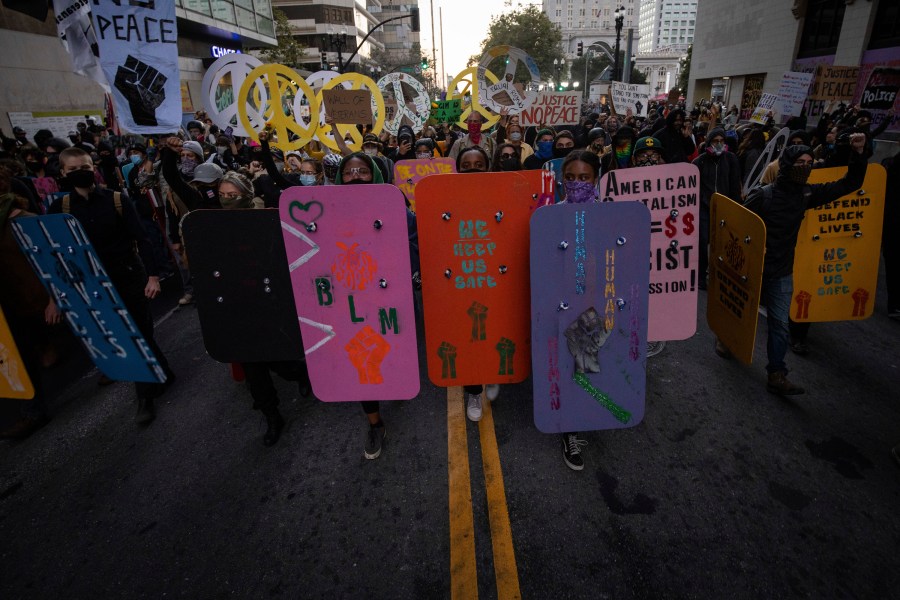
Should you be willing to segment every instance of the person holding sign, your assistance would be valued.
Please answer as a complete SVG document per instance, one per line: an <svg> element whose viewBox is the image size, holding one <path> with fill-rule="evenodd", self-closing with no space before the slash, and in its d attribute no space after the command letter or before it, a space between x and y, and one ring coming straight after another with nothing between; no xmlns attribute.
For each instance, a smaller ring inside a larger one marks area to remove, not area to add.
<svg viewBox="0 0 900 600"><path fill-rule="evenodd" d="M824 205L852 192L863 184L867 167L865 156L866 138L864 134L852 134L851 139L852 152L847 173L843 179L832 183L811 185L806 184L814 162L812 150L807 146L791 146L785 149L779 161L779 171L775 184L754 188L747 197L746 207L760 216L766 224L766 248L761 296L761 303L766 304L768 336L767 342L768 372L767 391L782 396L802 394L804 389L788 380L785 360L789 339L789 313L793 292L793 264L798 235L806 210Z"/></svg>
<svg viewBox="0 0 900 600"><path fill-rule="evenodd" d="M666 125L652 135L667 149L665 153L665 162L668 164L680 162L690 162L688 158L695 152L695 145L691 136L691 130L685 128L685 112L681 108L670 112L666 119Z"/></svg>

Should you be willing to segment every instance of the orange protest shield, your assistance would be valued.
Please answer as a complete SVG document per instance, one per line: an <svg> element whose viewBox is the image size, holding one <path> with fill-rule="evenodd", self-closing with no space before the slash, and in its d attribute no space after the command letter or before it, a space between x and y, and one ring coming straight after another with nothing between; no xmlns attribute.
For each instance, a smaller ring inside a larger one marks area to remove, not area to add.
<svg viewBox="0 0 900 600"><path fill-rule="evenodd" d="M432 382L442 387L474 384L522 382L530 372L529 222L531 197L528 183L515 172L434 175L422 179L417 186L417 219L420 248L428 371Z"/></svg>
<svg viewBox="0 0 900 600"><path fill-rule="evenodd" d="M34 387L25 368L20 354L17 348L3 311L0 308L0 397L16 399L32 399L34 395Z"/></svg>
<svg viewBox="0 0 900 600"><path fill-rule="evenodd" d="M720 194L714 194L711 201L709 279L707 319L710 328L738 359L745 364L751 364L755 342L765 249L766 229L762 219L736 202Z"/></svg>
<svg viewBox="0 0 900 600"><path fill-rule="evenodd" d="M859 320L867 318L873 313L879 265L885 200L886 171L881 165L869 164L862 188L836 201L808 211L801 226L795 253L794 268L794 292L790 316L796 322ZM829 182L842 178L847 172L846 167L813 170L809 179L810 184Z"/></svg>

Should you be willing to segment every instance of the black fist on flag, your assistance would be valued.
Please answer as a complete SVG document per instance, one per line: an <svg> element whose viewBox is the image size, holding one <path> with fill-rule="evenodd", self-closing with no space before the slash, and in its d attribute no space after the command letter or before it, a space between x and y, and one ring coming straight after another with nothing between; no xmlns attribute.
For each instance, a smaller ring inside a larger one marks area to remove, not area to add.
<svg viewBox="0 0 900 600"><path fill-rule="evenodd" d="M155 113L165 98L165 92L164 88L167 77L154 68L129 55L126 60L124 65L118 67L115 80L115 87L128 101L130 110L135 123L142 126L154 126L158 125Z"/></svg>

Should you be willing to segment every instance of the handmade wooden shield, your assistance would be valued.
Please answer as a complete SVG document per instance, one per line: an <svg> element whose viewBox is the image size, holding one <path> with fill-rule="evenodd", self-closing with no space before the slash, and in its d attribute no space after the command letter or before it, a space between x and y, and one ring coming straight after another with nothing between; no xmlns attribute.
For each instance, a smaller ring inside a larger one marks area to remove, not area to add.
<svg viewBox="0 0 900 600"><path fill-rule="evenodd" d="M404 400L414 398L419 392L420 382L406 210L402 195L396 187L384 184L363 185L295 187L283 191L279 205L283 239L287 252L291 279L313 390L319 399L327 402L373 400Z"/></svg>
<svg viewBox="0 0 900 600"><path fill-rule="evenodd" d="M696 331L698 292L699 236L699 170L689 162L668 165L614 170L604 175L600 182L601 198L605 201L639 201L650 209L651 221L649 339L653 341L682 340L691 337Z"/></svg>
<svg viewBox="0 0 900 600"><path fill-rule="evenodd" d="M762 219L739 204L720 194L714 194L711 200L709 277L707 319L710 328L739 360L748 365L752 363L755 342L765 249L766 229Z"/></svg>
<svg viewBox="0 0 900 600"><path fill-rule="evenodd" d="M531 198L528 184L516 172L439 175L425 178L419 185L417 218L420 247L428 370L431 381L439 386L520 382L528 376L530 368L528 225Z"/></svg>
<svg viewBox="0 0 900 600"><path fill-rule="evenodd" d="M455 160L448 157L396 161L394 165L394 183L404 194L410 203L412 212L416 211L415 191L418 183L421 179L430 175L456 173Z"/></svg>
<svg viewBox="0 0 900 600"><path fill-rule="evenodd" d="M2 309L0 309L0 398L25 399L32 399L34 395L34 388L17 347Z"/></svg>
<svg viewBox="0 0 900 600"><path fill-rule="evenodd" d="M562 170L562 163L564 162L564 158L558 158L547 161L544 165L543 169L551 172L553 176L553 185L554 203L560 203L564 198L564 190Z"/></svg>
<svg viewBox="0 0 900 600"><path fill-rule="evenodd" d="M221 362L252 362L297 360L303 357L299 326L297 322L284 245L281 238L278 211L274 209L237 209L233 210L198 210L187 214L182 225L182 232L193 279L195 297L205 347L210 357Z"/></svg>
<svg viewBox="0 0 900 600"><path fill-rule="evenodd" d="M880 255L885 197L886 171L880 164L869 164L862 188L836 201L807 212L801 227L795 252L794 271L794 295L791 308L791 318L797 322L818 321L858 320L868 318L874 309ZM834 181L843 177L848 169L838 168L813 170L808 181L812 184Z"/></svg>
<svg viewBox="0 0 900 600"><path fill-rule="evenodd" d="M126 308L100 261L80 223L72 215L54 214L10 220L13 233L33 268L59 308L74 334L82 343L96 366L109 378L120 381L165 382L166 376Z"/></svg>
<svg viewBox="0 0 900 600"><path fill-rule="evenodd" d="M621 428L637 425L643 419L646 383L648 292L649 275L646 260L650 245L650 214L642 204L622 203L564 204L538 209L531 218L531 262L532 350L535 424L541 432L552 433Z"/></svg>

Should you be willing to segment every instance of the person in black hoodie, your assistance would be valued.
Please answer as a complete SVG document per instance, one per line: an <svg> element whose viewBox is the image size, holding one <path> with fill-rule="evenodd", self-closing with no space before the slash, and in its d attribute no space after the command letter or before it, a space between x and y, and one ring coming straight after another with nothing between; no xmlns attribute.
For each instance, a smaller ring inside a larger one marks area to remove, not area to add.
<svg viewBox="0 0 900 600"><path fill-rule="evenodd" d="M635 131L630 127L625 126L617 129L613 135L610 146L606 149L601 161L601 172L604 174L612 170L630 167L636 139Z"/></svg>
<svg viewBox="0 0 900 600"><path fill-rule="evenodd" d="M705 149L693 162L700 172L700 203L699 240L700 248L698 270L699 289L707 290L707 280L710 208L711 198L714 193L720 193L735 201L741 201L741 175L740 166L736 155L728 151L725 141L725 130L717 126L709 132Z"/></svg>
<svg viewBox="0 0 900 600"><path fill-rule="evenodd" d="M666 150L665 160L667 164L682 162L689 162L688 158L695 151L695 145L690 135L684 132L684 122L685 114L683 110L678 109L670 112L666 119L666 126L654 132L653 137L657 138Z"/></svg>
<svg viewBox="0 0 900 600"><path fill-rule="evenodd" d="M845 178L834 182L810 185L806 183L814 161L811 149L807 146L791 146L785 149L780 159L779 172L774 184L755 188L750 192L745 206L763 218L766 228L766 243L761 298L767 308L767 352L768 392L782 396L802 394L804 389L787 380L787 368L784 360L789 340L788 320L793 291L793 268L795 249L799 232L806 210L822 206L854 191L863 184L867 167L864 155L866 139L864 134L853 134L850 145L853 149Z"/></svg>

